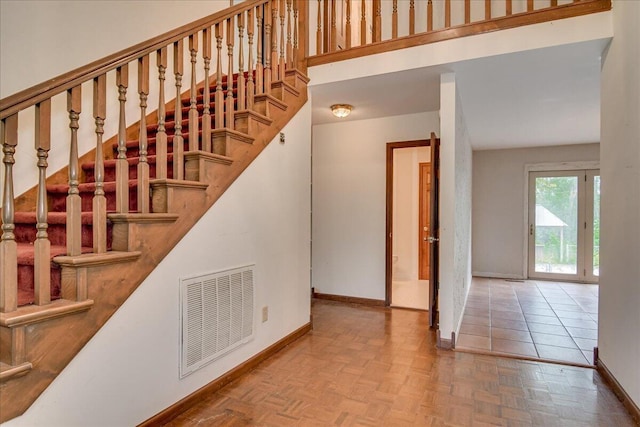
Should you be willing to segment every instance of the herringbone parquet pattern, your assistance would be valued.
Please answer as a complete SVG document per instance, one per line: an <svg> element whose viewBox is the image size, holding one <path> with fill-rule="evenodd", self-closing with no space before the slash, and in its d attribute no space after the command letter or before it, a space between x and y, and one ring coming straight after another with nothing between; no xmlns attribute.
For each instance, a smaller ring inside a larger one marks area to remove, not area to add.
<svg viewBox="0 0 640 427"><path fill-rule="evenodd" d="M595 370L590 369L439 350L435 348L435 336L428 328L427 313L397 309L370 308L327 301L315 301L313 305L314 330L262 364L254 371L208 397L175 419L169 426L485 426L634 426L632 419Z"/></svg>

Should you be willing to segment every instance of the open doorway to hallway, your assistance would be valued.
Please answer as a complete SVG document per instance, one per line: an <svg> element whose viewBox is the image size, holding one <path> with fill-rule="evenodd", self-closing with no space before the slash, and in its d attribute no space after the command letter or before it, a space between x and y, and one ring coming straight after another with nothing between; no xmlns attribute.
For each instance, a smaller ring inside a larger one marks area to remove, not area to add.
<svg viewBox="0 0 640 427"><path fill-rule="evenodd" d="M391 289L387 296L390 306L423 310L429 310L429 250L428 237L430 233L429 227L430 183L430 152L429 141L411 141L392 150L391 203L390 258L390 275Z"/></svg>

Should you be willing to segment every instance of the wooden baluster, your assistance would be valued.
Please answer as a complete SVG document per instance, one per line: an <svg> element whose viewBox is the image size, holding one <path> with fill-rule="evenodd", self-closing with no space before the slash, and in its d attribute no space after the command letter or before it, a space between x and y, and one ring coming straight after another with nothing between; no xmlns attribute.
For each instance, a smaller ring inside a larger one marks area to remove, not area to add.
<svg viewBox="0 0 640 427"><path fill-rule="evenodd" d="M250 8L247 13L247 24L248 46L248 67L247 96L247 109L253 110L254 106L255 87L254 78L254 69L253 48L254 26L254 9Z"/></svg>
<svg viewBox="0 0 640 427"><path fill-rule="evenodd" d="M318 0L317 6L317 20L316 43L316 54L320 54L324 53L322 48L323 46L322 25L321 1L322 0Z"/></svg>
<svg viewBox="0 0 640 427"><path fill-rule="evenodd" d="M471 0L465 0L464 9L465 7L464 17L465 15L465 24L467 24L471 22Z"/></svg>
<svg viewBox="0 0 640 427"><path fill-rule="evenodd" d="M433 5L432 0L428 0L427 7L427 32L429 32L433 31Z"/></svg>
<svg viewBox="0 0 640 427"><path fill-rule="evenodd" d="M264 19L264 44L265 48L264 57L264 83L263 87L264 93L270 93L271 91L272 71L271 66L271 51L272 47L271 42L272 35L271 34L271 24L272 20L271 15L271 2L265 4Z"/></svg>
<svg viewBox="0 0 640 427"><path fill-rule="evenodd" d="M51 100L49 99L37 104L35 110L36 119L35 146L38 160L37 165L39 173L36 207L37 232L34 244L34 299L36 305L43 305L51 302L50 288L51 246L47 231L48 227L47 219L48 211L47 202L46 179L47 159L51 144Z"/></svg>
<svg viewBox="0 0 640 427"><path fill-rule="evenodd" d="M79 126L79 116L81 112L81 86L77 86L67 91L67 110L69 114L71 134L69 169L69 186L68 195L66 199L66 225L67 255L72 256L80 255L82 251L81 228L81 198L79 194L79 171L78 148L77 133Z"/></svg>
<svg viewBox="0 0 640 427"><path fill-rule="evenodd" d="M198 121L197 98L196 67L198 47L198 33L189 36L189 48L191 55L191 75L190 98L189 123L189 151L195 151L199 150L199 126Z"/></svg>
<svg viewBox="0 0 640 427"><path fill-rule="evenodd" d="M393 0L392 7L392 39L396 39L398 36L398 12L397 8L398 6L398 2L397 0Z"/></svg>
<svg viewBox="0 0 640 427"><path fill-rule="evenodd" d="M227 86L226 109L226 121L225 126L229 129L234 129L234 109L233 86L233 59L234 37L234 25L233 18L229 18L227 21L227 41L228 63Z"/></svg>
<svg viewBox="0 0 640 427"><path fill-rule="evenodd" d="M374 7L373 36L373 42L380 42L381 40L382 27L381 8L381 0L373 0Z"/></svg>
<svg viewBox="0 0 640 427"><path fill-rule="evenodd" d="M308 21L309 8L310 4L305 0L294 0L294 16L296 17L295 22L294 51L296 68L306 73L307 69L307 64L306 59L308 51L309 24Z"/></svg>
<svg viewBox="0 0 640 427"><path fill-rule="evenodd" d="M167 163L167 155L168 151L167 144L167 136L165 124L166 117L165 106L165 84L167 64L167 48L164 47L156 51L156 63L158 68L159 90L158 108L157 112L158 126L156 136L156 178L165 180L168 176Z"/></svg>
<svg viewBox="0 0 640 427"><path fill-rule="evenodd" d="M127 149L126 144L127 137L126 132L126 116L125 109L128 84L128 65L126 64L117 68L116 75L116 84L118 88L119 112L118 143L116 163L116 211L119 213L129 213L129 166L126 153Z"/></svg>
<svg viewBox="0 0 640 427"><path fill-rule="evenodd" d="M292 68L298 68L298 64L299 48L298 44L299 42L299 29L298 25L299 19L299 13L298 0L293 0L294 20L293 46ZM349 45L350 47L350 43L348 41Z"/></svg>
<svg viewBox="0 0 640 427"><path fill-rule="evenodd" d="M351 0L346 0L346 20L345 35L346 49L352 48L351 47L352 43L351 39L352 37L351 20Z"/></svg>
<svg viewBox="0 0 640 427"><path fill-rule="evenodd" d="M292 68L293 60L293 56L292 33L292 23L291 18L292 4L292 0L286 0L287 6L287 32L286 55L286 68Z"/></svg>
<svg viewBox="0 0 640 427"><path fill-rule="evenodd" d="M506 2L506 14L507 16L512 15L512 0L505 0Z"/></svg>
<svg viewBox="0 0 640 427"><path fill-rule="evenodd" d="M175 124L173 142L173 178L180 180L184 179L184 141L182 133L182 101L181 92L183 72L183 64L184 44L182 39L173 43L174 52L173 59L173 65L175 80L176 95L175 100L175 109L174 120Z"/></svg>
<svg viewBox="0 0 640 427"><path fill-rule="evenodd" d="M272 0L272 19L271 30L272 34L271 41L271 82L279 79L279 75L278 66L279 62L278 53L278 0ZM269 92L271 89L271 85L269 85Z"/></svg>
<svg viewBox="0 0 640 427"><path fill-rule="evenodd" d="M256 76L256 94L260 94L264 93L264 67L263 50L263 46L265 39L263 35L267 31L264 29L263 8L264 7L260 6L256 9L257 15L257 33L258 37L257 44L257 53L256 68L255 72Z"/></svg>
<svg viewBox="0 0 640 427"><path fill-rule="evenodd" d="M534 10L534 0L527 0L527 11L530 12Z"/></svg>
<svg viewBox="0 0 640 427"><path fill-rule="evenodd" d="M138 89L140 100L140 109L141 113L139 135L139 161L137 167L137 196L138 212L143 213L149 213L150 209L149 202L150 195L149 176L149 167L147 155L148 146L147 135L146 113L147 101L149 90L149 56L146 55L138 59Z"/></svg>
<svg viewBox="0 0 640 427"><path fill-rule="evenodd" d="M450 28L451 26L451 0L445 0L445 28Z"/></svg>
<svg viewBox="0 0 640 427"><path fill-rule="evenodd" d="M0 142L3 150L4 178L4 183L2 205L2 235L0 241L0 312L5 313L17 310L17 244L15 240L14 203L13 166L15 162L14 155L18 140L18 113L0 120Z"/></svg>
<svg viewBox="0 0 640 427"><path fill-rule="evenodd" d="M558 0L551 0L551 2L550 6L553 7L554 7L558 5Z"/></svg>
<svg viewBox="0 0 640 427"><path fill-rule="evenodd" d="M244 45L243 41L244 33L244 12L237 15L238 35L239 40L238 69L237 92L237 110L242 110L246 109L246 90L244 68Z"/></svg>
<svg viewBox="0 0 640 427"><path fill-rule="evenodd" d="M284 81L286 60L285 59L285 4L285 0L280 0L279 10L280 22L280 53L278 73L278 81Z"/></svg>
<svg viewBox="0 0 640 427"><path fill-rule="evenodd" d="M336 6L336 0L331 0L330 21L330 46L328 51L333 52L337 51L337 29Z"/></svg>
<svg viewBox="0 0 640 427"><path fill-rule="evenodd" d="M490 20L492 16L491 9L491 0L485 0L485 20Z"/></svg>
<svg viewBox="0 0 640 427"><path fill-rule="evenodd" d="M202 31L203 42L202 40L203 47L204 75L203 100L202 131L202 150L208 152L212 152L211 132L210 97L210 84L209 80L210 72L211 48L211 31L209 26Z"/></svg>
<svg viewBox="0 0 640 427"><path fill-rule="evenodd" d="M215 26L216 48L217 52L216 75L215 111L215 128L220 129L224 128L224 95L222 85L222 24L218 23Z"/></svg>
<svg viewBox="0 0 640 427"><path fill-rule="evenodd" d="M410 0L409 17L409 34L411 35L415 34L415 0Z"/></svg>
<svg viewBox="0 0 640 427"><path fill-rule="evenodd" d="M361 0L361 11L360 32L360 45L362 46L366 45L367 32L366 17L366 5L365 0Z"/></svg>
<svg viewBox="0 0 640 427"><path fill-rule="evenodd" d="M106 116L106 75L102 74L94 79L93 90L93 113L95 124L96 141L95 162L95 188L92 207L93 207L93 249L94 253L105 253L107 250L106 241L107 243L107 212L106 199L104 191L104 164L103 145L104 123Z"/></svg>

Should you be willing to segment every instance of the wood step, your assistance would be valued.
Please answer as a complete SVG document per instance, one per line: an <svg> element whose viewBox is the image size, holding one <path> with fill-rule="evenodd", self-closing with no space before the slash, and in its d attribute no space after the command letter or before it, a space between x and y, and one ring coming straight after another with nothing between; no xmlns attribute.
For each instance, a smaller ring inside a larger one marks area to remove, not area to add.
<svg viewBox="0 0 640 427"><path fill-rule="evenodd" d="M152 211L158 213L179 213L192 207L190 201L202 199L202 195L199 197L197 193L203 193L207 190L208 184L195 181L178 180L168 179L158 179L149 181L152 191ZM186 202L180 200L186 196ZM180 193L187 193L186 195Z"/></svg>
<svg viewBox="0 0 640 427"><path fill-rule="evenodd" d="M25 362L15 366L14 365L6 364L0 361L0 383L8 381L11 379L19 377L24 375L28 373L33 367L32 363L28 362Z"/></svg>
<svg viewBox="0 0 640 427"><path fill-rule="evenodd" d="M113 243L112 248L116 251L130 252L141 251L148 251L151 249L144 246L145 238L147 234L165 233L170 231L172 224L176 222L181 215L170 213L112 213L107 215L108 219L113 223Z"/></svg>
<svg viewBox="0 0 640 427"><path fill-rule="evenodd" d="M93 300L76 301L72 301L64 299L60 299L44 306L31 305L20 307L15 311L8 313L0 313L0 327L9 328L14 328L20 326L26 326L56 318L89 310L94 303Z"/></svg>

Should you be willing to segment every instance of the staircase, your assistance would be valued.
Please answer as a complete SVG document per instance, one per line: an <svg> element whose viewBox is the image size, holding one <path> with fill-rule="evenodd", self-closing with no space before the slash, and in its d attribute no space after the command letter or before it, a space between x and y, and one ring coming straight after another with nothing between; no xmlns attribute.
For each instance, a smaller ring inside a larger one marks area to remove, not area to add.
<svg viewBox="0 0 640 427"><path fill-rule="evenodd" d="M70 167L44 180L47 144L36 144L40 160L40 182L31 192L12 200L11 178L4 182L0 274L2 297L0 324L0 423L22 414L141 283L307 101L307 78L295 58L300 52L290 36L285 47L284 34L295 29L291 23L284 25L284 8L278 9L279 1L251 0L209 17L206 23L167 37L169 47L182 50L182 40L188 38L193 68L199 32L203 41L202 52L206 65L211 57L212 35L217 40L217 71L211 78L207 67L204 81L198 84L193 77L187 91L181 92L178 80L175 99L164 103L163 70L159 70L161 91L157 110L149 114L142 107L140 121L125 128L121 109L119 134L103 143L99 131L97 149L79 159L73 157L74 87L60 89L67 91L72 142ZM2 137L5 171L11 177L11 150L17 143L17 112L9 106L11 98L2 101ZM227 44L229 51L228 73L222 73L222 41L234 40L233 30L244 31L245 26L249 38L248 71L243 71L244 50L239 46L238 67L234 67L232 42ZM96 100L103 97L98 76L95 80L94 107L97 128L105 113L95 110ZM254 52L250 30L263 39L270 52ZM108 71L118 73L118 86L126 88L122 63ZM146 100L144 71L138 74L141 105ZM43 100L36 100L37 115L43 110ZM174 71L182 76L182 64L174 63ZM158 64L163 65L162 48L157 50ZM143 71L146 52L137 59Z"/></svg>

